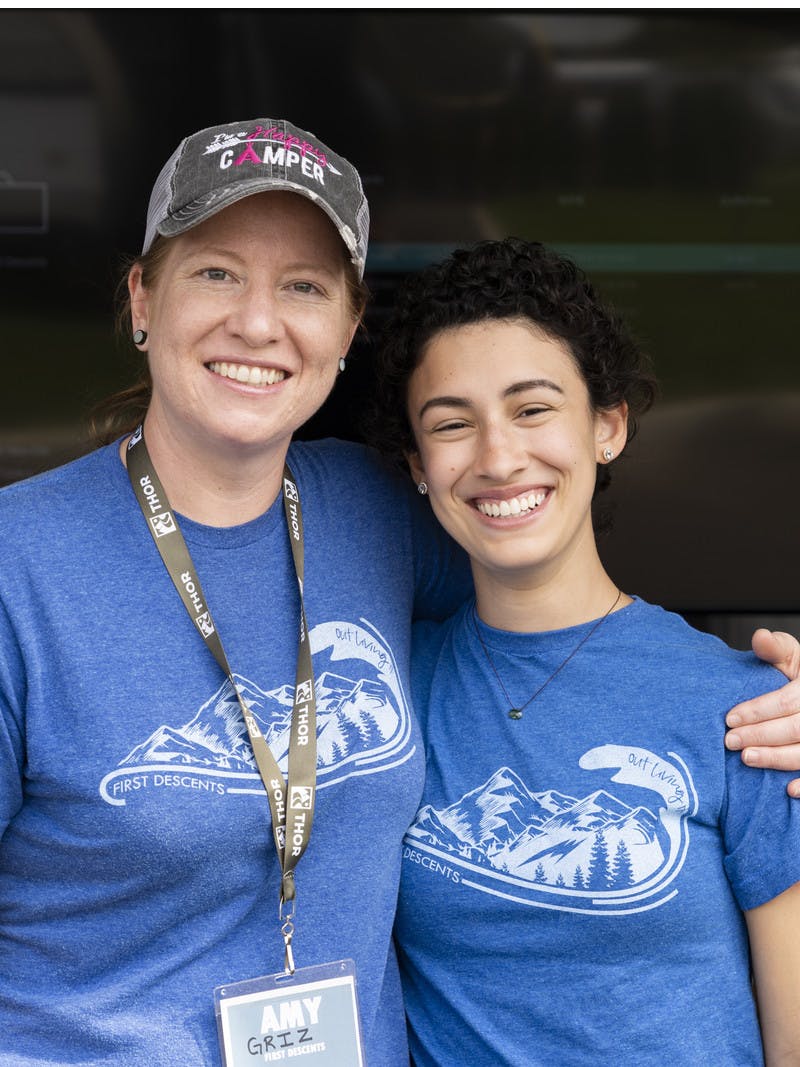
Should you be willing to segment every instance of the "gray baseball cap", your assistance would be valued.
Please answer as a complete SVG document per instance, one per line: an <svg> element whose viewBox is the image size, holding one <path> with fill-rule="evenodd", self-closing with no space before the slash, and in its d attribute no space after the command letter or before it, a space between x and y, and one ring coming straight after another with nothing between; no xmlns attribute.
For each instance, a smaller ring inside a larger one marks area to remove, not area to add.
<svg viewBox="0 0 800 1067"><path fill-rule="evenodd" d="M148 209L143 254L149 250L157 235L171 237L182 233L243 198L258 192L282 190L298 193L318 205L333 221L362 279L368 244L369 210L358 172L347 160L332 151L314 136L285 121L264 118L209 127L184 139L163 168L153 188Z"/></svg>

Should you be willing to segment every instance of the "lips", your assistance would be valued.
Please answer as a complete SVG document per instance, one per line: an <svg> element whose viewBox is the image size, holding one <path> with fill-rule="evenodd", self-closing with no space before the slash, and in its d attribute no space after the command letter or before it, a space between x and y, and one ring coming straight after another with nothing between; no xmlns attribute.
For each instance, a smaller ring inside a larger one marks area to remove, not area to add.
<svg viewBox="0 0 800 1067"><path fill-rule="evenodd" d="M286 376L285 371L272 367L261 367L231 362L215 362L207 364L208 368L215 374L241 383L253 386L266 386L276 384L284 380Z"/></svg>

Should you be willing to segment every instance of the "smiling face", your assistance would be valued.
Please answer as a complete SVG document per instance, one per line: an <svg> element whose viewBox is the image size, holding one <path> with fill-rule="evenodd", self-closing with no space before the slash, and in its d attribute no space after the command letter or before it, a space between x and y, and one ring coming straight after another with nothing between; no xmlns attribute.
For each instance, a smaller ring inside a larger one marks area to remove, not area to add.
<svg viewBox="0 0 800 1067"><path fill-rule="evenodd" d="M617 455L625 443L626 405L594 413L582 375L566 345L539 332L529 320L487 320L446 330L433 337L411 377L408 392L409 416L418 451L408 457L414 478L427 482L431 504L439 521L470 555L479 598L489 582L540 587L555 578L570 585L591 578L598 563L590 512L597 467L607 447Z"/></svg>
<svg viewBox="0 0 800 1067"><path fill-rule="evenodd" d="M349 301L344 246L329 218L307 199L290 193L270 192L247 197L180 236L170 239L155 282L146 289L137 266L129 277L133 327L148 331L147 352L154 387L146 424L149 437L166 436L184 443L200 440L236 452L285 450L293 433L319 409L333 386L340 357L347 353L357 322Z"/></svg>

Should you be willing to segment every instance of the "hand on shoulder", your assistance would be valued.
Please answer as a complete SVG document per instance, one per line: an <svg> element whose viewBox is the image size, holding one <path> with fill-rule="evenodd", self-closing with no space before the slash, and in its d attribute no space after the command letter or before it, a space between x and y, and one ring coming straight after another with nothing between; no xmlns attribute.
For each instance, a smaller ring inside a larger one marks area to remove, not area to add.
<svg viewBox="0 0 800 1067"><path fill-rule="evenodd" d="M754 652L764 661L771 664L784 673L790 681L782 688L736 705L728 714L726 721L730 729L726 737L726 745L730 750L741 752L743 762L753 767L787 770L800 770L800 644L792 635L761 629L754 634L752 643ZM791 796L800 798L800 779L794 779L786 789Z"/></svg>

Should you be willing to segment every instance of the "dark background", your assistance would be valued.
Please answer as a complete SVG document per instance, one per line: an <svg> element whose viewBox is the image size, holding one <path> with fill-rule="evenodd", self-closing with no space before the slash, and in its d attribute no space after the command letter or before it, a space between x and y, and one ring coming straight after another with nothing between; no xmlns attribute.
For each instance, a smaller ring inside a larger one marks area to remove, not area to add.
<svg viewBox="0 0 800 1067"><path fill-rule="evenodd" d="M288 117L357 163L374 217L367 278L375 298L366 325L374 336L400 276L463 243L511 234L543 240L573 255L628 320L655 360L664 395L616 471L609 497L616 527L602 549L613 575L625 589L666 604L739 644L757 620L800 632L800 371L797 340L800 282L800 15L792 12L449 12L187 10L0 11L0 369L0 481L12 481L86 449L85 417L93 402L130 381L137 354L112 336L112 302L122 254L139 251L151 182L182 136L207 125L252 117ZM370 387L370 341L362 337L331 401L307 432L352 437Z"/></svg>

